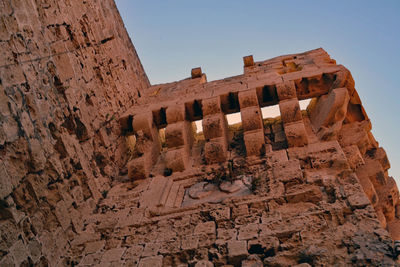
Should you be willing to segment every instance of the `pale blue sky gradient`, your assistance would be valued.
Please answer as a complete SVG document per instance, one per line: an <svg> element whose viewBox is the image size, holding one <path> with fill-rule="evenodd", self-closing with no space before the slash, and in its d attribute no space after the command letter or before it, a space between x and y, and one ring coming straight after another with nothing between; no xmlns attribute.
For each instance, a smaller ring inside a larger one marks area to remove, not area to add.
<svg viewBox="0 0 400 267"><path fill-rule="evenodd" d="M400 0L374 1L359 0L329 1L271 1L205 0L201 1L179 0L151 0L147 1L129 0L116 0L119 10L148 76L152 84L169 82L189 77L192 67L201 66L209 81L240 74L243 72L242 56L253 54L256 62L285 54L302 52L320 47L324 48L339 64L343 64L351 71L364 106L372 122L375 138L386 151L392 166L389 172L400 186L400 103Z"/></svg>

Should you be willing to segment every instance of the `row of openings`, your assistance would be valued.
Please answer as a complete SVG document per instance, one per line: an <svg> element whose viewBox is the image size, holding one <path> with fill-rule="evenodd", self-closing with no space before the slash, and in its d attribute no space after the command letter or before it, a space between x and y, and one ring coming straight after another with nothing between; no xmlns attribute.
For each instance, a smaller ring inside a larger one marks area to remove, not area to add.
<svg viewBox="0 0 400 267"><path fill-rule="evenodd" d="M271 106L261 107L262 116L263 120L266 119L271 118L275 118L281 115L280 112L279 105L275 105ZM234 113L226 115L228 125L232 125L237 124L242 122L241 120L241 116L240 112L236 112L238 113ZM299 101L300 109L302 110L306 110L311 100L312 99L304 99L306 100L301 100ZM198 120L196 121L195 122L196 128L196 132L198 133L202 132L203 128L202 127L202 120Z"/></svg>
<svg viewBox="0 0 400 267"><path fill-rule="evenodd" d="M261 110L262 114L262 118L265 122L266 119L271 119L281 116L279 106L277 103L276 105L262 107ZM166 109L162 108L159 113L161 118L160 122L165 122L162 124L158 124L164 126L164 127L159 128L159 136L161 144L163 150L167 149L165 136L166 116ZM226 115L228 126L237 125L241 123L241 116L240 111ZM202 124L202 119L198 120L193 121L195 139L199 137L201 139L203 129ZM135 148L136 139L135 135L130 135L127 140L132 151L130 151L132 155L138 154L136 150L134 152ZM305 100L299 100L300 110L306 110L311 100L310 98ZM201 110L201 105L194 104L194 110L198 109L194 113L200 114ZM140 156L139 154L135 156Z"/></svg>

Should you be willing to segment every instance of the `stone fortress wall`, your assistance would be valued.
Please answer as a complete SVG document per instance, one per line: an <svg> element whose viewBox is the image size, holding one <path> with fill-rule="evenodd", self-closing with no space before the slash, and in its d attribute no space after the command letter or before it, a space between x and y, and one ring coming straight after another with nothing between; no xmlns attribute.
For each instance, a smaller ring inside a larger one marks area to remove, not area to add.
<svg viewBox="0 0 400 267"><path fill-rule="evenodd" d="M65 253L70 241L80 235L81 214L90 214L104 191L109 189L111 181L118 175L120 155L125 154L121 145L120 131L116 119L129 107L136 103L141 91L150 85L113 1L10 1L0 1L0 182L1 216L0 227L0 249L1 267L13 262L18 266L22 263L32 262L39 265L47 263L55 267Z"/></svg>
<svg viewBox="0 0 400 267"><path fill-rule="evenodd" d="M322 49L255 62L252 56L244 57L244 74L209 83L200 68L193 69L190 78L169 84L150 85L113 1L2 1L0 27L1 62L0 103L0 200L0 265L75 266L218 266L371 265L394 265L397 251L393 241L400 240L400 206L399 193L393 178L388 176L389 162L384 151L371 134L371 124L358 96L350 72L336 62ZM268 120L261 118L261 107L279 105L280 117ZM225 115L240 112L242 123L236 126L228 125ZM203 133L196 133L192 122L202 120ZM312 99L306 111L300 109L299 100Z"/></svg>

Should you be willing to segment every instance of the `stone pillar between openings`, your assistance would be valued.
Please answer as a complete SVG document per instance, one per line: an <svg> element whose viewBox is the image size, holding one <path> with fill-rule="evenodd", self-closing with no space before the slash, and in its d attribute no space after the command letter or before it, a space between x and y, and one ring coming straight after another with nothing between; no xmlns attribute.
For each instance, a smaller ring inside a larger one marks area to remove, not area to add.
<svg viewBox="0 0 400 267"><path fill-rule="evenodd" d="M205 159L208 164L225 162L227 158L228 142L228 125L226 117L222 111L221 104L221 100L220 96L206 99L202 100L203 114L203 118L202 122L203 128L203 132L206 142L204 147Z"/></svg>
<svg viewBox="0 0 400 267"><path fill-rule="evenodd" d="M277 93L279 100L279 106L283 125L289 148L290 147L303 146L308 144L308 140L304 124L298 99L297 97L295 85L293 81L287 81L276 85L277 89Z"/></svg>
<svg viewBox="0 0 400 267"><path fill-rule="evenodd" d="M165 131L165 135L167 147L168 148L165 157L166 168L168 168L175 172L176 171L183 171L188 168L191 151L193 143L193 130L191 122L187 120L185 105L183 104L177 104L177 105L168 107L166 111L167 123Z"/></svg>
<svg viewBox="0 0 400 267"><path fill-rule="evenodd" d="M242 91L238 93L239 102L242 121L243 132L246 151L246 156L259 156L265 153L265 146L264 129L261 111L257 97L257 93L255 89L252 90Z"/></svg>
<svg viewBox="0 0 400 267"><path fill-rule="evenodd" d="M157 161L160 151L160 145L158 133L158 130L154 123L153 119L152 112L147 112L143 113L134 115L132 126L134 132L136 137L136 141L135 150L139 156L129 161L127 165L128 171L128 177L132 179L143 179L149 176L152 167Z"/></svg>

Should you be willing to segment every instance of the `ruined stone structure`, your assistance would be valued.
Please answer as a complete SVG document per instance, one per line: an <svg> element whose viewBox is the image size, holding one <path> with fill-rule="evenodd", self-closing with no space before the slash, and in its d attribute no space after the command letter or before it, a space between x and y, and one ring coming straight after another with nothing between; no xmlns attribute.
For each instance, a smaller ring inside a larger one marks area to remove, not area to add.
<svg viewBox="0 0 400 267"><path fill-rule="evenodd" d="M400 199L394 179L387 174L390 165L385 153L371 133L371 124L358 96L350 72L334 60L322 49L255 62L252 56L244 57L244 74L209 83L200 68L193 69L189 79L151 86L112 0L94 1L15 1L0 2L0 253L0 266L310 266L394 266L400 249ZM262 108L278 105L281 116L274 118L262 118ZM228 126L227 115L239 112L242 123ZM311 99L307 109L302 111L298 101ZM194 122L202 120L203 131L197 131Z"/></svg>

